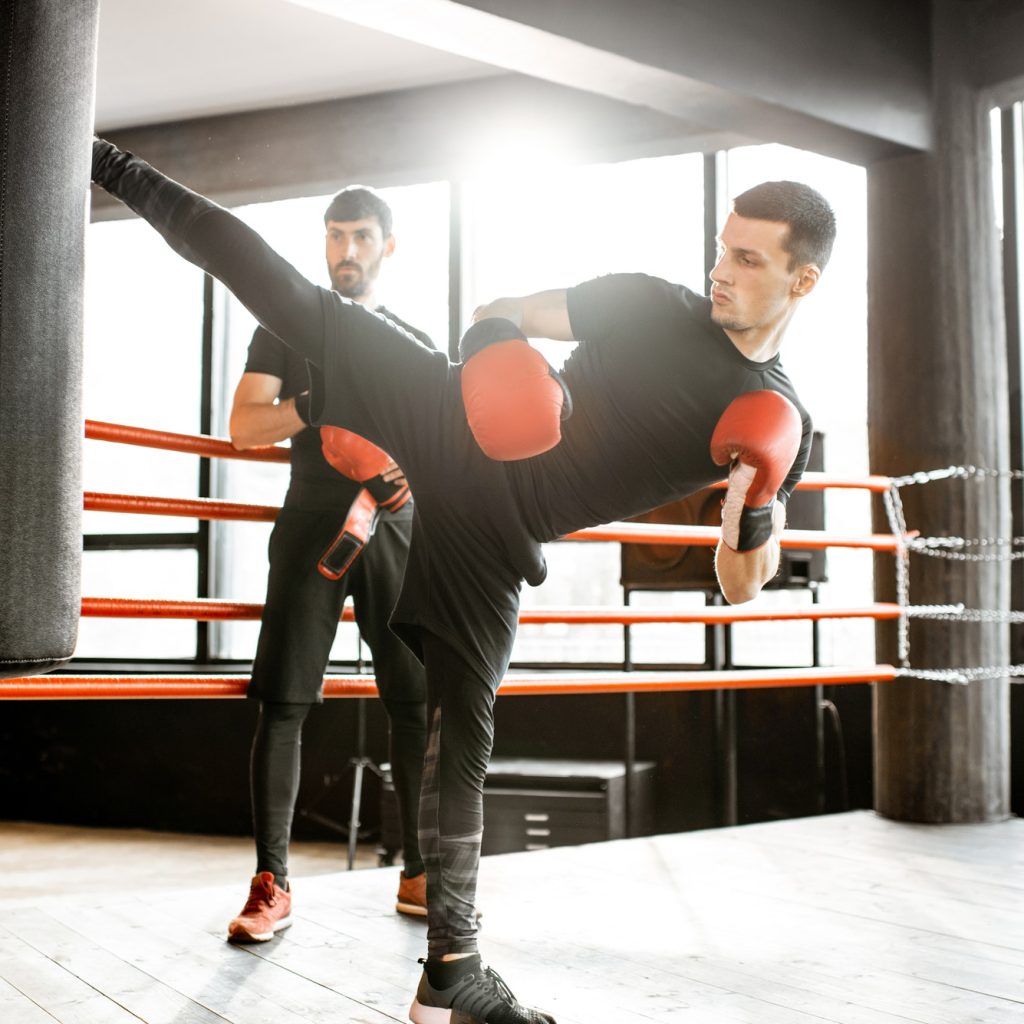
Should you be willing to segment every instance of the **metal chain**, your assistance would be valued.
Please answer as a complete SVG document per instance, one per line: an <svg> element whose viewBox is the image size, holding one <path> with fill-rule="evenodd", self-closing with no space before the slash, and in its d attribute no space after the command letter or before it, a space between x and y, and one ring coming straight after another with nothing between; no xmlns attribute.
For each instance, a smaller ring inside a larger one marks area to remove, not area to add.
<svg viewBox="0 0 1024 1024"><path fill-rule="evenodd" d="M930 681L953 683L963 685L977 681L1009 677L1015 679L1024 677L1024 665L1010 665L1008 666L996 666L950 669L917 669L904 666L896 669L896 677L901 678L915 678Z"/></svg>
<svg viewBox="0 0 1024 1024"><path fill-rule="evenodd" d="M896 670L897 678L912 678L965 685L978 680L1006 678L1024 678L1024 665L936 669L914 669L909 664L909 626L911 618L984 623L1024 623L1024 612L964 608L963 604L910 606L909 553L966 562L1012 561L1024 558L1024 552L1004 549L1024 547L1024 538L981 538L937 537L929 538L909 537L899 488L946 479L1024 479L1024 470L999 470L967 465L916 473L890 479L890 486L884 495L884 504L891 532L896 541L896 578L897 600L901 613L898 623L898 655L900 666ZM965 553L964 548L1002 548L992 553Z"/></svg>
<svg viewBox="0 0 1024 1024"><path fill-rule="evenodd" d="M967 539L954 536L939 536L926 538L908 538L907 542L910 547L947 548L982 547L1000 546L1005 547L1014 547L1024 545L1024 537L1002 538L985 538Z"/></svg>
<svg viewBox="0 0 1024 1024"><path fill-rule="evenodd" d="M907 608L905 614L910 618L915 618L939 621L954 621L988 623L1024 623L1024 612L981 609L967 609L962 605L953 605L915 606Z"/></svg>
<svg viewBox="0 0 1024 1024"><path fill-rule="evenodd" d="M906 612L910 602L909 553L906 542L907 529L902 501L897 483L893 481L884 496L884 503L891 533L896 539L895 563L897 602L901 610L901 614L897 624L898 659L901 666L909 666L909 622Z"/></svg>
<svg viewBox="0 0 1024 1024"><path fill-rule="evenodd" d="M912 540L907 543L907 548L917 554L954 561L976 563L1010 562L1024 559L1024 551L1005 553L981 554L968 554L925 546L920 546Z"/></svg>
<svg viewBox="0 0 1024 1024"><path fill-rule="evenodd" d="M891 485L896 488L946 479L1008 479L1017 480L1024 479L1024 470L1000 470L968 465L964 466L952 466L937 470L915 473L900 477L889 478Z"/></svg>

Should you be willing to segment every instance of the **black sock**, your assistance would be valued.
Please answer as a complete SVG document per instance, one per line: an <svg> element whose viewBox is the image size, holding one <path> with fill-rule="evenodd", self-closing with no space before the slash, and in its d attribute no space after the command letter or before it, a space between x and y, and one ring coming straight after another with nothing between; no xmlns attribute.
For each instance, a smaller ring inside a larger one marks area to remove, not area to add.
<svg viewBox="0 0 1024 1024"><path fill-rule="evenodd" d="M430 985L435 989L445 989L457 984L467 973L479 973L481 966L480 954L474 954L455 960L447 961L427 959L424 966Z"/></svg>

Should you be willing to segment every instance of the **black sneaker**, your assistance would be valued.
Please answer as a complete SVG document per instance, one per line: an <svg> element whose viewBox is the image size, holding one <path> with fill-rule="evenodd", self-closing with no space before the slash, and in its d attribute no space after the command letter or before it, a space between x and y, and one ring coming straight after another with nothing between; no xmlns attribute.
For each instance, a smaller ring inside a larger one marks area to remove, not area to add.
<svg viewBox="0 0 1024 1024"><path fill-rule="evenodd" d="M431 986L425 970L409 1013L412 1024L556 1024L554 1018L547 1013L521 1005L498 974L491 967L467 975L449 988L438 990Z"/></svg>

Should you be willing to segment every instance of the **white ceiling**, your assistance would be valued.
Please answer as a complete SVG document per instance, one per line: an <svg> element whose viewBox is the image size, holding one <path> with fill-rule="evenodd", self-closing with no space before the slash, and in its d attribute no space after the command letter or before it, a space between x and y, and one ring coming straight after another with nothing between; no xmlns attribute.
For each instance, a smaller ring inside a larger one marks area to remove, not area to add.
<svg viewBox="0 0 1024 1024"><path fill-rule="evenodd" d="M96 122L98 131L246 110L366 94L497 74L499 69L312 11L283 0L100 0Z"/></svg>

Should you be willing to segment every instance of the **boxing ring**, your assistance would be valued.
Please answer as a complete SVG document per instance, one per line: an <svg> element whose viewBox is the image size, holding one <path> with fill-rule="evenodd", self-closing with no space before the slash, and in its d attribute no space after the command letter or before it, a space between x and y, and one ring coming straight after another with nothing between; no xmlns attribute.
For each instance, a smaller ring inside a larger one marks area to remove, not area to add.
<svg viewBox="0 0 1024 1024"><path fill-rule="evenodd" d="M1019 864L1024 825L1017 819L986 825L927 828L858 811L487 858L480 885L486 950L563 1024L640 1024L651 1020L792 1022L807 1019L896 1024L907 1019L1009 1023L1020 1013L1018 955L1024 948ZM125 1021L209 1020L356 1020L384 1024L404 1019L423 936L420 927L391 913L392 871L336 872L302 879L299 907L287 939L244 950L223 942L223 923L237 908L237 885L181 884L173 891L138 888L49 898L38 905L14 905L0 930L0 948L12 954L9 990L0 986L0 1013L30 1020L36 1004L62 1019L63 1007L115 1006ZM855 606L654 608L577 606L522 609L521 624L613 625L696 624L724 630L735 623L858 620L890 623L902 630L917 617L954 621L1019 620L1018 613L909 604L905 567L909 557L1015 558L1017 542L968 543L948 538L916 538L899 520L898 483L882 476L854 479L812 474L803 488L854 487L885 496L897 528L887 535L788 531L785 547L844 547L892 558L900 600ZM905 676L932 678L937 686L958 685L992 671L1015 674L1018 668L918 670L909 665L909 647L901 640L901 664L700 671L510 672L499 695L643 694L712 691L728 698L741 689L890 684ZM0 681L0 698L12 700L243 698L247 675L67 673ZM137 599L85 596L80 605L82 618L258 621L261 604L223 599ZM271 522L277 508L229 501L88 493L83 500L88 510ZM219 457L287 462L283 447L239 454L225 441L89 423L86 436ZM572 542L714 545L715 528L623 523L581 532ZM376 694L372 675L355 673L325 677L327 698L369 698ZM627 771L633 755L626 703ZM521 943L524 920L530 923L530 950ZM119 860L118 873L131 878L131 864Z"/></svg>
<svg viewBox="0 0 1024 1024"><path fill-rule="evenodd" d="M908 623L912 617L968 621L1022 621L1020 613L970 610L959 604L914 606L908 601L908 556L910 552L964 559L1018 558L1024 551L1001 555L1001 548L1022 546L1024 540L921 538L906 528L899 499L899 488L940 479L994 474L974 467L953 468L896 479L879 475L855 477L809 471L798 485L798 490L855 489L885 496L892 533L847 534L813 530L785 530L781 547L805 550L844 548L893 554L900 598L894 603L877 602L858 607L811 606L805 609L770 609L710 606L699 610L657 610L622 607L561 607L525 609L520 613L520 624L620 625L673 624L729 625L742 622L817 621L846 618L898 622L901 664L775 669L670 672L510 673L499 689L499 695L667 692L880 683L906 676L956 683L994 675L1024 675L1022 666L917 671L909 663ZM80 675L70 673L0 680L0 699L40 699L244 697L247 676L202 674ZM205 520L273 522L280 508L211 498L177 498L86 491L83 502L84 511L184 517ZM290 449L280 445L239 451L224 439L86 420L85 438L199 456L287 464ZM81 604L82 617L187 619L198 621L259 620L262 604L212 599L175 600L84 597ZM567 535L563 541L700 546L717 545L718 527L632 523L600 525ZM372 675L326 676L324 697L370 697L377 694ZM352 609L346 605L341 621L354 621ZM985 549L980 554L967 553L973 547Z"/></svg>

